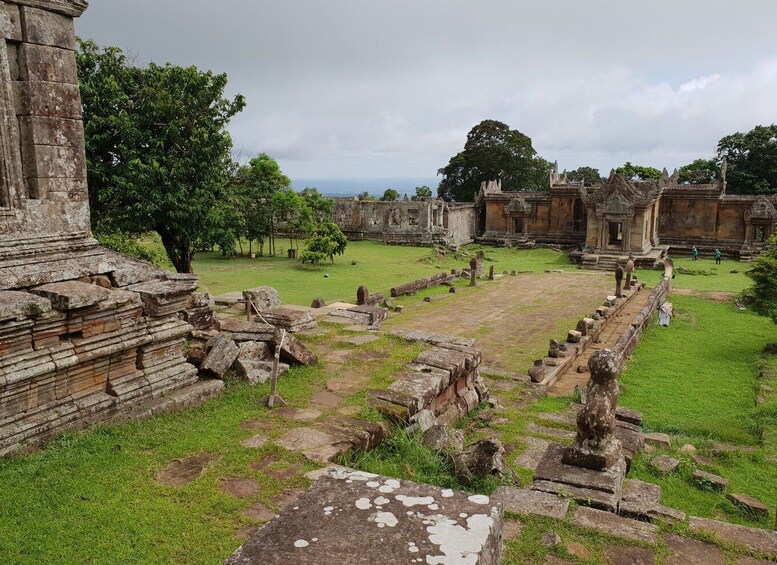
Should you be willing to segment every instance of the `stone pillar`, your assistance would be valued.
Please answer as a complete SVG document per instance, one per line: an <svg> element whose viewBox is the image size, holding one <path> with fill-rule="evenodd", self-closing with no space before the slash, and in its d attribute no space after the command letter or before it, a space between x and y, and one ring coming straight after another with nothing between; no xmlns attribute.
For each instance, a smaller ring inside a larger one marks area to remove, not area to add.
<svg viewBox="0 0 777 565"><path fill-rule="evenodd" d="M616 412L619 395L617 379L620 373L620 364L617 354L611 350L606 349L593 353L588 364L591 376L587 386L587 402L578 414L576 442L564 450L563 463L600 471L611 467L619 462L622 456L621 442L615 437L616 421Z"/></svg>
<svg viewBox="0 0 777 565"><path fill-rule="evenodd" d="M473 287L477 285L476 279L477 275L478 263L477 258L472 258L469 263L470 271L470 286L474 286Z"/></svg>

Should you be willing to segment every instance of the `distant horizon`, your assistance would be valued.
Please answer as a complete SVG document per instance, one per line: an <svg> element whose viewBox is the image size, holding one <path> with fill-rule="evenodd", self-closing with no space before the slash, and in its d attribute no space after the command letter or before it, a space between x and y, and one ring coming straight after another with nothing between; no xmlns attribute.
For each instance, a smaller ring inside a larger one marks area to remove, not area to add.
<svg viewBox="0 0 777 565"><path fill-rule="evenodd" d="M412 196L415 192L415 188L419 186L427 186L432 189L434 195L441 179L432 177L298 177L292 179L292 186L295 190L300 191L307 187L316 188L323 194L329 196L355 196L365 191L374 196L381 196L386 189L392 188L400 193L400 199L405 194Z"/></svg>

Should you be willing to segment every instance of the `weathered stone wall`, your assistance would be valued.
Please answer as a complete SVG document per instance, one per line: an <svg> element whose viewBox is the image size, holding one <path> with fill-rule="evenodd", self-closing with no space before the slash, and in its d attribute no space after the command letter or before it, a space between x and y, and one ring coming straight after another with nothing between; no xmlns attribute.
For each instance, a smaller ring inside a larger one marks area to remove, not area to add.
<svg viewBox="0 0 777 565"><path fill-rule="evenodd" d="M61 431L120 415L139 417L186 406L216 394L224 385L219 381L199 381L196 369L184 360L184 343L193 330L209 330L213 322L208 296L196 293L196 276L169 273L101 248L91 236L80 95L77 82L73 20L87 7L81 0L0 0L0 216L0 455L16 452L48 438Z"/></svg>
<svg viewBox="0 0 777 565"><path fill-rule="evenodd" d="M472 240L474 229L474 208L471 212L468 207L450 206L441 200L436 198L417 201L397 201L391 202L358 200L354 198L334 198L333 219L349 240L376 240L391 244L410 245L429 245L433 243L450 244L458 244ZM448 227L444 224L447 217Z"/></svg>
<svg viewBox="0 0 777 565"><path fill-rule="evenodd" d="M477 218L477 210L474 204L464 204L450 205L450 204L445 207L443 223L446 230L446 243L451 245L458 246L470 243L474 240Z"/></svg>

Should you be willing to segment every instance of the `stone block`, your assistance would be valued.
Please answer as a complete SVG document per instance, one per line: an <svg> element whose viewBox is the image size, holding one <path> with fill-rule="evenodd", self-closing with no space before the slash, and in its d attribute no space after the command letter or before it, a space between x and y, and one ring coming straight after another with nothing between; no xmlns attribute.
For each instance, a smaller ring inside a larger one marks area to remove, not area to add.
<svg viewBox="0 0 777 565"><path fill-rule="evenodd" d="M658 529L655 525L624 518L611 513L591 508L578 507L573 514L573 521L575 525L605 533L613 536L644 543L653 544L657 543L657 535Z"/></svg>
<svg viewBox="0 0 777 565"><path fill-rule="evenodd" d="M255 308L260 312L268 309L280 307L281 305L281 301L278 292L273 288L266 285L245 290L242 292L243 300L253 302Z"/></svg>
<svg viewBox="0 0 777 565"><path fill-rule="evenodd" d="M275 307L261 310L261 318L266 322L274 326L285 329L293 333L317 327L317 320L310 311L281 307Z"/></svg>
<svg viewBox="0 0 777 565"><path fill-rule="evenodd" d="M641 428L643 416L642 414L634 410L632 410L623 406L618 406L616 410L616 419L619 421L634 425L640 427L640 429L634 431L641 431Z"/></svg>
<svg viewBox="0 0 777 565"><path fill-rule="evenodd" d="M721 492L726 490L729 484L728 480L715 474L696 469L693 471L692 476L693 481L699 488Z"/></svg>
<svg viewBox="0 0 777 565"><path fill-rule="evenodd" d="M745 494L733 494L728 494L727 498L739 508L760 519L768 517L769 513L769 508L761 502Z"/></svg>
<svg viewBox="0 0 777 565"><path fill-rule="evenodd" d="M50 300L42 296L26 292L16 291L0 291L0 322L13 319L27 317L35 317L51 311L52 305Z"/></svg>
<svg viewBox="0 0 777 565"><path fill-rule="evenodd" d="M432 427L437 425L437 419L433 412L427 409L425 409L413 415L409 420L410 424L416 426L420 432L425 432Z"/></svg>
<svg viewBox="0 0 777 565"><path fill-rule="evenodd" d="M705 518L690 517L688 521L691 530L712 535L725 542L752 552L761 553L773 557L777 557L777 531L770 531L758 528L752 528Z"/></svg>
<svg viewBox="0 0 777 565"><path fill-rule="evenodd" d="M20 9L24 24L24 41L28 43L44 45L71 50L75 50L75 37L73 19L56 13L25 6Z"/></svg>
<svg viewBox="0 0 777 565"><path fill-rule="evenodd" d="M534 471L543 457L550 443L549 441L532 437L517 438L527 444L525 450L515 459L515 465L533 470Z"/></svg>
<svg viewBox="0 0 777 565"><path fill-rule="evenodd" d="M239 355L239 349L235 342L223 334L219 334L209 343L210 349L205 359L200 367L200 370L220 378L229 370Z"/></svg>
<svg viewBox="0 0 777 565"><path fill-rule="evenodd" d="M23 171L25 178L55 178L78 179L86 178L86 164L84 151L80 148L25 144L22 147L22 155ZM49 188L46 192L56 190Z"/></svg>
<svg viewBox="0 0 777 565"><path fill-rule="evenodd" d="M535 515L548 517L560 520L565 519L570 504L569 500L549 493L533 490L519 489L512 487L500 487L492 494L492 499L502 504L504 512L522 515Z"/></svg>
<svg viewBox="0 0 777 565"><path fill-rule="evenodd" d="M31 289L33 293L47 298L55 309L68 311L94 305L101 301L109 299L113 293L110 290L94 285L76 281L69 281L65 282L51 283Z"/></svg>
<svg viewBox="0 0 777 565"><path fill-rule="evenodd" d="M82 109L79 88L77 84L43 82L28 82L16 81L12 84L16 113L20 116L29 115L53 117L76 119L81 119Z"/></svg>
<svg viewBox="0 0 777 565"><path fill-rule="evenodd" d="M386 563L388 555L392 561L433 563L452 562L469 562L481 565L498 565L501 559L502 543L502 512L500 506L484 495L471 495L357 471L333 469L320 477L306 493L255 534L226 561L225 565L252 563L271 565L293 563L315 563L319 565L338 565L355 562L354 543L358 542L358 561L365 563Z"/></svg>
<svg viewBox="0 0 777 565"><path fill-rule="evenodd" d="M46 145L78 148L79 150L83 147L84 141L83 125L81 120L65 119L56 117L34 116L24 116L19 119L19 124L23 139L34 145Z"/></svg>
<svg viewBox="0 0 777 565"><path fill-rule="evenodd" d="M543 458L534 473L535 480L548 481L596 490L617 495L620 498L622 480L625 469L625 461L604 471L595 471L590 469L568 465L562 462L565 446L550 444Z"/></svg>
<svg viewBox="0 0 777 565"><path fill-rule="evenodd" d="M670 474L674 472L679 466L679 460L669 457L665 455L661 455L652 459L650 463L652 469L663 475Z"/></svg>
<svg viewBox="0 0 777 565"><path fill-rule="evenodd" d="M619 500L618 495L589 488L574 486L567 484L549 481L535 480L532 485L532 489L538 491L574 500L578 504L594 508L613 513L617 512Z"/></svg>
<svg viewBox="0 0 777 565"><path fill-rule="evenodd" d="M23 37L22 34L20 13L18 5L5 3L0 3L0 37L8 41L21 42Z"/></svg>
<svg viewBox="0 0 777 565"><path fill-rule="evenodd" d="M46 82L72 84L77 85L77 70L74 51L70 50L27 43L23 43L19 50L19 66L21 79L30 82Z"/></svg>
<svg viewBox="0 0 777 565"><path fill-rule="evenodd" d="M583 334L579 331L575 330L569 330L568 332L567 341L571 343L579 343L581 340Z"/></svg>
<svg viewBox="0 0 777 565"><path fill-rule="evenodd" d="M653 432L654 433L650 433L644 434L644 439L646 444L652 445L656 447L668 449L671 448L671 440L669 434Z"/></svg>
<svg viewBox="0 0 777 565"><path fill-rule="evenodd" d="M724 565L723 551L720 547L714 544L699 541L688 538L670 534L665 537L665 541L667 546L667 556L666 561L667 565Z"/></svg>

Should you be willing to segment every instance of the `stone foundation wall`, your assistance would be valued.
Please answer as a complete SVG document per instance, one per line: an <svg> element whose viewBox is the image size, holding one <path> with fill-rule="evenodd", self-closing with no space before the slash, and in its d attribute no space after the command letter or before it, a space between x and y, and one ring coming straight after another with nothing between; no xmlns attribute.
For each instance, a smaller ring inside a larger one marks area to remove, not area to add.
<svg viewBox="0 0 777 565"><path fill-rule="evenodd" d="M420 341L434 346L419 355L413 362L405 366L401 372L391 375L395 380L387 389L370 391L372 406L398 424L405 425L421 412L427 410L437 417L438 423L452 425L488 398L488 388L479 373L479 366L482 360L482 354L474 345L474 340L455 338L422 332L410 332L400 331L391 333L409 341Z"/></svg>
<svg viewBox="0 0 777 565"><path fill-rule="evenodd" d="M196 292L196 276L168 273L100 247L91 235L81 105L76 73L74 20L88 5L80 0L7 0L0 3L0 265L0 455L17 452L37 444L59 432L117 416L143 417L165 410L182 408L216 394L224 385L219 381L200 381L194 367L184 361L185 341L193 330L209 330L214 322L209 298Z"/></svg>

